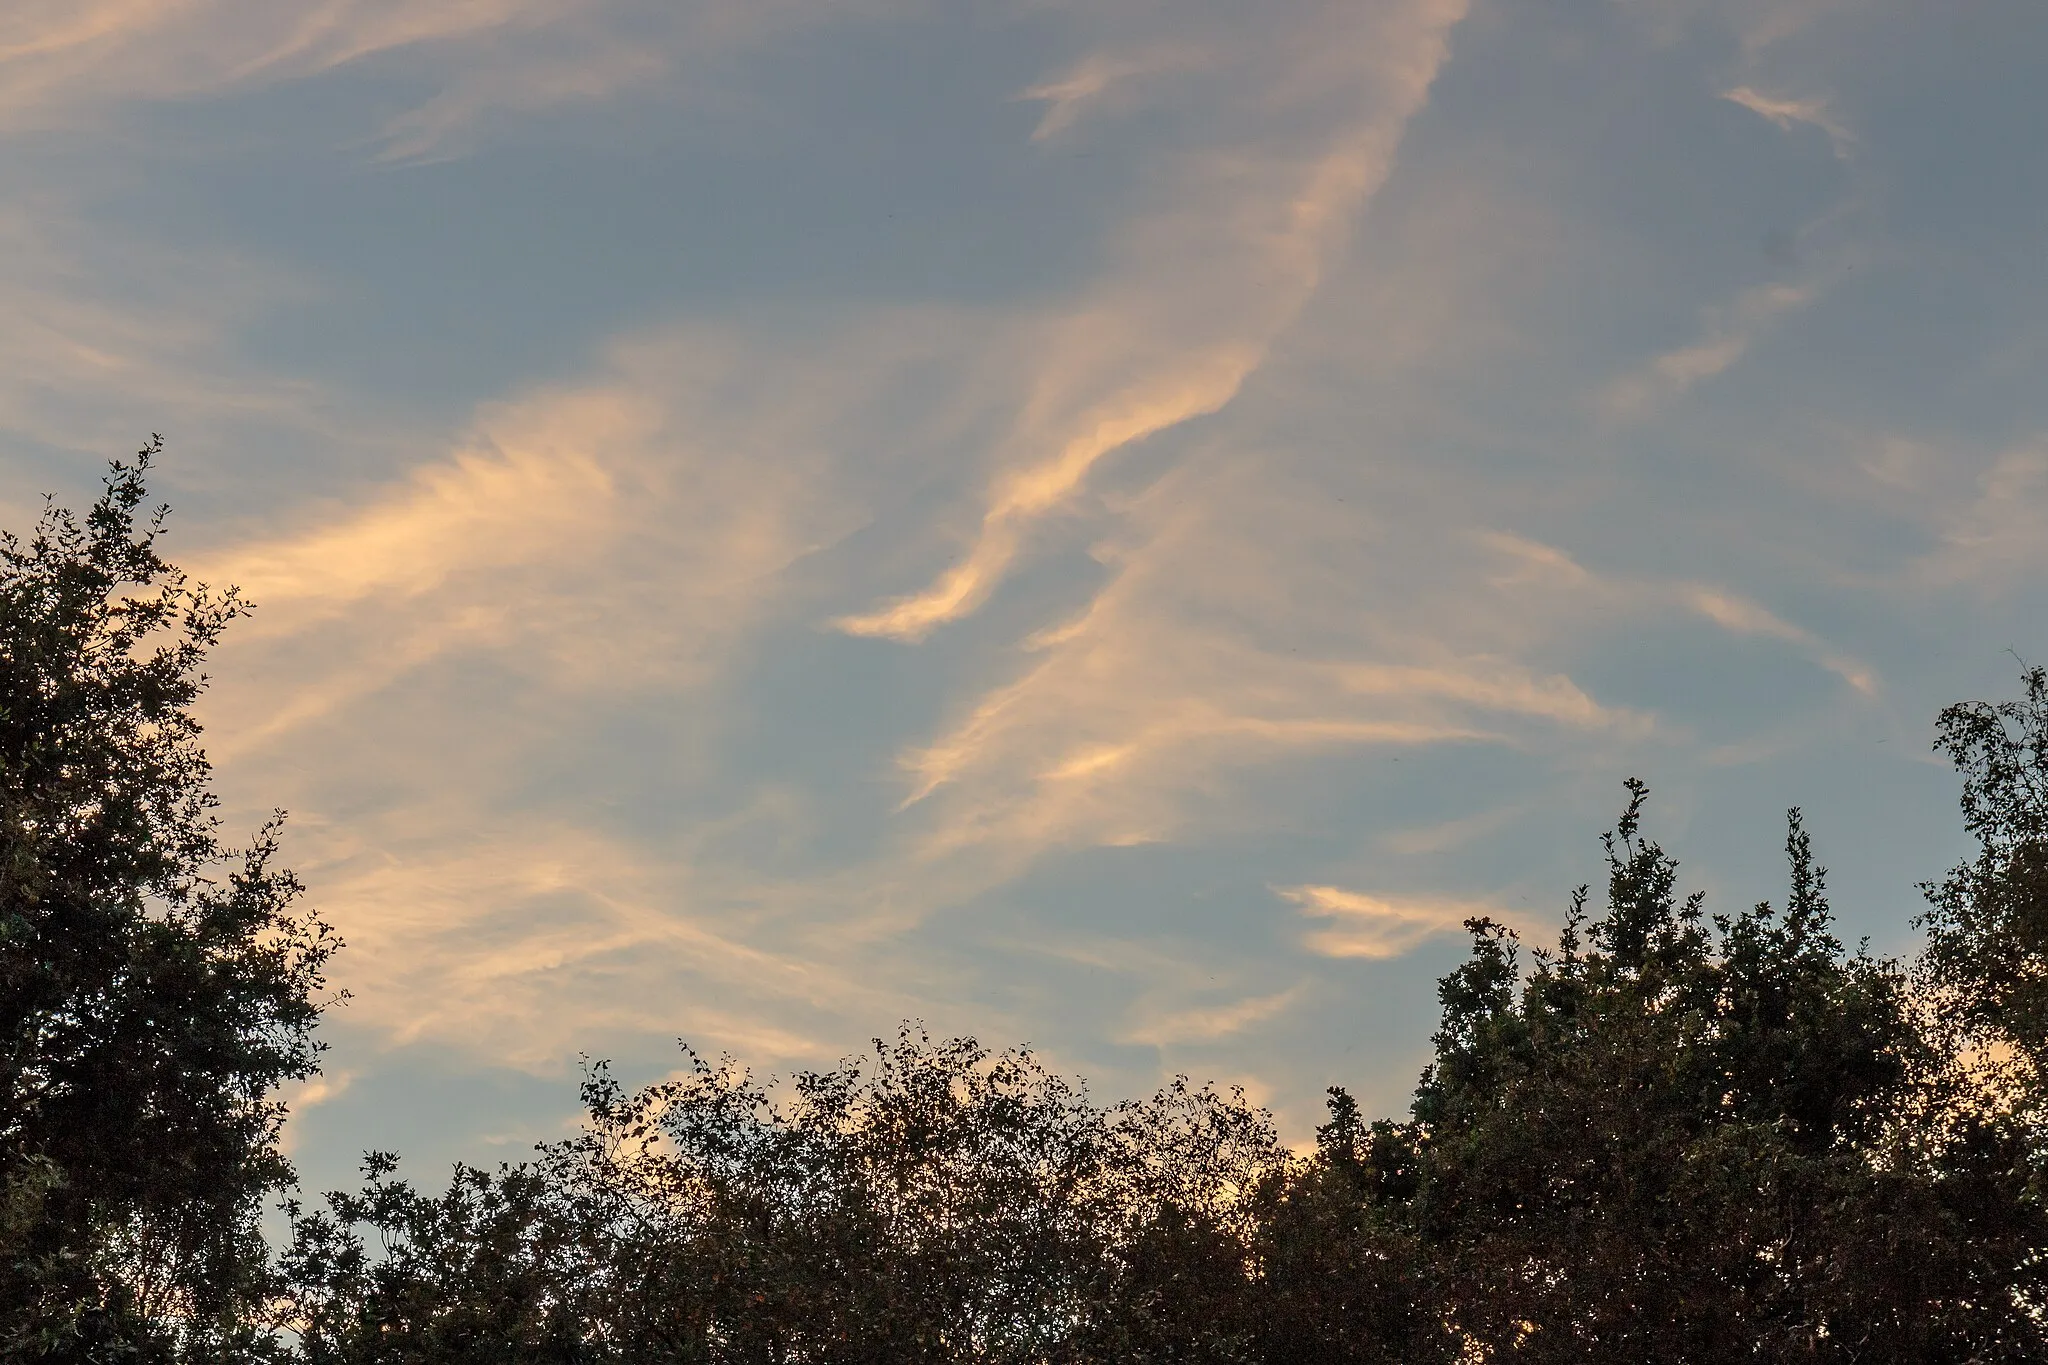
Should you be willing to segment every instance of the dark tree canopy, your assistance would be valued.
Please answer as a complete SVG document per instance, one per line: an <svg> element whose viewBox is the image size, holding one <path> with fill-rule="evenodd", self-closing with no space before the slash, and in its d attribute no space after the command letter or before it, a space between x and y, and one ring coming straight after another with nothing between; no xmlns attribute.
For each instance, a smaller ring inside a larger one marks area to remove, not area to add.
<svg viewBox="0 0 2048 1365"><path fill-rule="evenodd" d="M1676 863L1640 832L1644 789L1632 783L1632 800L1609 843L1607 912L1588 926L1581 891L1555 954L1539 954L1524 972L1513 934L1477 921L1472 959L1445 980L1438 1055L1417 1096L1415 1132L1425 1176L1415 1215L1446 1279L1445 1303L1460 1327L1496 1353L1530 1361L1846 1360L1853 1361L2030 1360L2048 1347L2027 1306L2041 1303L2043 1229L2010 1128L1982 1124L1944 1135L1931 1128L1942 1075L1902 969L1841 945L1797 810L1789 822L1790 892L1782 911L1765 904L1732 916L1707 916L1700 896L1678 897Z"/></svg>
<svg viewBox="0 0 2048 1365"><path fill-rule="evenodd" d="M583 1088L590 1122L581 1138L544 1148L537 1163L491 1174L462 1169L446 1195L430 1199L393 1180L389 1158L372 1157L370 1187L302 1220L287 1263L309 1311L305 1346L311 1362L421 1361L986 1362L1180 1359L1171 1344L1256 1331L1211 1292L1241 1292L1255 1197L1288 1166L1267 1115L1239 1097L1177 1083L1147 1102L1102 1109L1026 1051L992 1055L970 1040L935 1041L909 1029L868 1058L798 1075L773 1096L728 1062L715 1068L692 1056L687 1076L628 1095L599 1067ZM375 1226L393 1254L374 1258L350 1228Z"/></svg>
<svg viewBox="0 0 2048 1365"><path fill-rule="evenodd" d="M0 538L0 1305L0 1356L10 1359L212 1358L247 1340L268 1279L257 1221L265 1196L291 1180L279 1147L278 1083L313 1073L322 968L335 944L324 925L294 909L299 884L273 865L275 824L240 851L221 843L192 707L202 687L201 659L242 606L235 596L190 585L156 553L163 512L139 519L154 442L131 464L114 464L103 494L82 519L52 508L27 541Z"/></svg>

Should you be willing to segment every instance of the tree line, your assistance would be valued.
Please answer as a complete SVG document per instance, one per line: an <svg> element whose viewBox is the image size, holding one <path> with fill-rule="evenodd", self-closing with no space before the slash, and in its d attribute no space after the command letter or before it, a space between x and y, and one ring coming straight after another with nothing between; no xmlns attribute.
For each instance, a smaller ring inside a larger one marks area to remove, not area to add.
<svg viewBox="0 0 2048 1365"><path fill-rule="evenodd" d="M163 513L146 508L152 442L80 517L51 506L27 537L0 539L0 1358L8 1361L801 1365L1428 1362L2015 1362L2048 1360L2048 673L2025 670L2017 700L1949 706L1935 734L1958 771L1974 857L1927 887L1923 951L1901 962L1844 946L1799 812L1789 815L1783 900L1723 913L1680 891L1676 863L1648 833L1640 783L1607 838L1605 891L1579 890L1555 945L1529 947L1505 926L1475 919L1469 957L1442 981L1434 1052L1406 1117L1370 1119L1337 1087L1311 1150L1292 1151L1244 1094L1177 1080L1148 1099L1104 1105L1032 1054L905 1029L861 1056L766 1086L736 1064L688 1054L678 1078L635 1090L591 1068L581 1131L514 1165L457 1169L445 1188L414 1186L388 1153L369 1154L360 1188L304 1199L281 1149L281 1085L317 1074L335 938L279 865L276 822L239 847L223 840L193 714L205 655L246 604L186 580L156 549ZM289 1238L266 1246L262 1217L281 1200Z"/></svg>

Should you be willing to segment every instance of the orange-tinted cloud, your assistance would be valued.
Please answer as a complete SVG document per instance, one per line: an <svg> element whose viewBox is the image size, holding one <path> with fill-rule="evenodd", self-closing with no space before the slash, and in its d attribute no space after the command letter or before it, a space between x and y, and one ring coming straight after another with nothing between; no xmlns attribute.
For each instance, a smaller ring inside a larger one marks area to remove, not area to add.
<svg viewBox="0 0 2048 1365"><path fill-rule="evenodd" d="M1307 947L1326 957L1381 959L1403 956L1431 938L1463 932L1465 921L1482 917L1509 923L1503 912L1484 903L1427 897L1386 897L1321 884L1279 888L1277 894L1300 907L1303 916L1323 923L1306 936Z"/></svg>

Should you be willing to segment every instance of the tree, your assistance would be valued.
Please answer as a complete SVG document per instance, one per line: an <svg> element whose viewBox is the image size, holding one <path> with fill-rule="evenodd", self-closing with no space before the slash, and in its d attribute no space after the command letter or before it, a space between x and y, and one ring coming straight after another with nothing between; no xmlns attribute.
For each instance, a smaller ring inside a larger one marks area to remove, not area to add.
<svg viewBox="0 0 2048 1365"><path fill-rule="evenodd" d="M2022 699L2000 703L1970 702L1948 706L1940 713L1935 749L1946 752L1965 779L1961 802L1965 826L1978 842L1977 857L1958 866L1940 883L1924 887L1931 906L1920 922L1929 935L1924 964L1929 981L1972 1045L2018 1064L2023 1084L2038 1088L2048 1059L2048 671L2035 666L2024 673Z"/></svg>
<svg viewBox="0 0 2048 1365"><path fill-rule="evenodd" d="M1449 1327L1431 1249L1421 1238L1414 1217L1423 1169L1415 1124L1382 1120L1366 1124L1355 1099L1338 1086L1328 1090L1330 1120L1318 1129L1314 1154L1290 1167L1285 1180L1269 1182L1258 1201L1259 1347L1255 1359L1292 1365L1449 1365L1460 1357L1462 1343Z"/></svg>
<svg viewBox="0 0 2048 1365"><path fill-rule="evenodd" d="M446 1196L424 1197L394 1179L381 1158L364 1193L330 1195L327 1210L303 1216L286 1264L297 1289L311 1365L367 1365L371 1362L702 1362L719 1365L1046 1365L1056 1362L1265 1360L1254 1280L1255 1196L1289 1168L1267 1114L1234 1095L1176 1082L1147 1102L1101 1108L1025 1050L992 1055L969 1038L935 1041L909 1028L867 1058L797 1075L772 1092L735 1067L695 1059L683 1077L628 1094L599 1067L585 1084L586 1130L525 1166L458 1173Z"/></svg>
<svg viewBox="0 0 2048 1365"><path fill-rule="evenodd" d="M2041 1360L2048 1350L2040 1316L2043 1227L2014 1171L2010 1129L1970 1122L1944 1127L1943 1070L1898 965L1842 949L1797 810L1789 821L1790 894L1785 905L1708 918L1700 896L1677 898L1675 862L1640 832L1646 789L1631 782L1631 801L1610 840L1607 911L1588 926L1581 890L1555 954L1538 953L1525 973L1513 932L1475 920L1472 958L1444 980L1436 1059L1416 1096L1417 1222L1439 1268L1447 1316L1479 1348L1501 1358L1560 1362Z"/></svg>
<svg viewBox="0 0 2048 1365"><path fill-rule="evenodd" d="M274 863L279 829L275 820L239 851L222 843L192 707L206 681L198 670L207 651L245 607L235 594L189 584L155 549L166 511L141 518L147 472L162 443L154 438L133 463L116 462L84 520L50 506L27 542L0 536L0 1354L11 1360L220 1359L261 1349L260 1308L270 1286L257 1222L264 1198L292 1178L279 1146L278 1084L316 1071L324 966L337 944L327 926L297 908L300 884Z"/></svg>

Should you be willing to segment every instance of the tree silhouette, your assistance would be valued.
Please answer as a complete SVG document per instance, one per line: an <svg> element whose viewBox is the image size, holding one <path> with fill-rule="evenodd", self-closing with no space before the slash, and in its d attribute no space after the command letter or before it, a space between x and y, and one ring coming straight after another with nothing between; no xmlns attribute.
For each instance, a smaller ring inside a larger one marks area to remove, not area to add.
<svg viewBox="0 0 2048 1365"><path fill-rule="evenodd" d="M336 944L324 924L295 910L298 882L274 866L275 822L242 851L221 844L191 708L202 687L202 656L243 608L236 596L190 585L155 552L164 511L137 523L155 439L132 464L116 463L85 519L49 508L28 541L0 538L0 1305L0 1354L9 1359L218 1359L231 1350L252 1350L268 1276L256 1222L263 1197L291 1180L279 1147L278 1083L314 1071L322 967Z"/></svg>
<svg viewBox="0 0 2048 1365"><path fill-rule="evenodd" d="M2044 1229L2010 1125L1965 1117L1900 966L1846 950L1833 933L1822 873L1795 810L1787 836L1791 891L1784 906L1709 918L1700 896L1677 897L1677 864L1640 831L1646 790L1631 782L1631 803L1609 839L1607 911L1589 924L1581 890L1555 954L1538 953L1525 972L1513 933L1476 920L1472 958L1445 980L1437 1057L1416 1098L1417 1221L1445 1284L1445 1309L1459 1330L1495 1356L1531 1361L1894 1360L2035 1360L2048 1351L2040 1317Z"/></svg>
<svg viewBox="0 0 2048 1365"><path fill-rule="evenodd" d="M1288 1164L1267 1115L1241 1098L1177 1082L1147 1102L1101 1108L1025 1050L992 1054L969 1039L937 1041L908 1028L869 1057L799 1074L773 1094L737 1068L692 1057L686 1076L627 1095L601 1066L586 1082L587 1130L525 1166L459 1173L447 1195L431 1199L392 1179L389 1161L374 1160L370 1187L303 1218L287 1263L306 1307L306 1353L311 1362L426 1361L1006 1362L1248 1358L1223 1352L1247 1331L1245 1314L1220 1314L1215 1291L1234 1292L1245 1283L1255 1195ZM389 1255L370 1255L359 1228L372 1228ZM1210 1349L1195 1357L1178 1348L1198 1339Z"/></svg>

